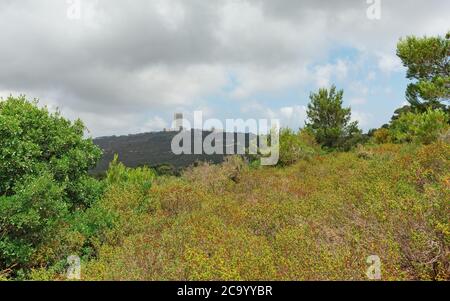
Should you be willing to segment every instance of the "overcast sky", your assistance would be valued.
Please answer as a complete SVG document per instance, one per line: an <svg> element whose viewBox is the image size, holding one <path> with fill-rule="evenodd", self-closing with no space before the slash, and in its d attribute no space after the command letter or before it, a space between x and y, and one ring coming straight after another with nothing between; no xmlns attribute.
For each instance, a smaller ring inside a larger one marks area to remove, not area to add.
<svg viewBox="0 0 450 301"><path fill-rule="evenodd" d="M399 38L408 35L444 35L450 28L450 0L381 0L381 20L367 18L368 0L152 0L81 0L81 15L77 9L77 1L55 0L0 0L0 96L25 94L54 109L58 107L66 117L83 119L93 136L135 133L169 127L174 112L178 111L190 116L194 110L202 110L207 118L280 118L284 126L303 127L310 91L334 83L345 90L345 103L352 107L354 117L364 129L380 126L389 120L394 110L404 103L404 93L407 83L404 69L395 55L395 46Z"/></svg>

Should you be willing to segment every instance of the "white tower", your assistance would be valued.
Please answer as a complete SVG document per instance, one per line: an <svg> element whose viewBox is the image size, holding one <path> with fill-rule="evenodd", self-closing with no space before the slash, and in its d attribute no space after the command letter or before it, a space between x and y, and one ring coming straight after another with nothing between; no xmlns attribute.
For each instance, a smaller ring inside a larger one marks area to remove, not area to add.
<svg viewBox="0 0 450 301"><path fill-rule="evenodd" d="M175 113L174 116L174 123L173 121L174 126L174 130L177 131L182 131L183 129L183 114L181 113Z"/></svg>

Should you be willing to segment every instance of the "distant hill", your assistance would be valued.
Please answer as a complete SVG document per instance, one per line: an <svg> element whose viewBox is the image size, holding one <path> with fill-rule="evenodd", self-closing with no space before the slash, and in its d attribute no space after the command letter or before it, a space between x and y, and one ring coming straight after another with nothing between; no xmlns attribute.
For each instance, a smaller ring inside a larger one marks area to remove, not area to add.
<svg viewBox="0 0 450 301"><path fill-rule="evenodd" d="M225 155L208 155L204 154L198 155L175 155L171 149L171 145L172 139L180 132L170 131L168 132L155 132L124 136L118 136L102 137L94 139L94 143L103 150L103 156L98 164L92 173L97 174L105 172L108 168L109 164L113 159L115 154L117 154L120 162L129 167L133 168L143 166L156 167L166 165L172 166L176 169L181 169L192 165L199 161L204 161L216 164L224 161ZM202 141L213 132L209 131L191 130L192 152L193 153L195 134L202 137ZM248 147L250 139L255 139L257 135L249 134L245 134L245 147ZM231 139L226 140L227 135L233 136L233 133L222 133L224 148ZM234 133L234 146L236 150L238 146L237 139L237 133Z"/></svg>

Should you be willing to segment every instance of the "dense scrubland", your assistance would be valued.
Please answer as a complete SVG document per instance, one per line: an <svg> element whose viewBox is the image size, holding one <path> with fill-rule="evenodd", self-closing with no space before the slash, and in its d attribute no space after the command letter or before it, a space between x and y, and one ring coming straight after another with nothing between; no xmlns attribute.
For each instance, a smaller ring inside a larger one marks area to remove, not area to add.
<svg viewBox="0 0 450 301"><path fill-rule="evenodd" d="M311 94L306 127L298 131L283 129L280 136L280 159L277 166L265 167L259 165L261 156L231 156L221 165L200 163L183 171L180 176L165 176L148 167L129 169L116 158L111 164L105 178L99 181L88 174L102 155L91 139L84 138L84 126L81 121L71 122L22 96L0 100L0 280L65 280L68 255L81 256L82 280L366 280L367 258L372 255L380 256L383 280L450 280L450 177L449 112L449 70L450 34L445 38L409 38L399 43L398 53L408 68L408 78L417 80L408 87L407 98L410 104L396 111L390 123L364 134L351 119L351 109L343 107L344 92L333 86Z"/></svg>
<svg viewBox="0 0 450 301"><path fill-rule="evenodd" d="M86 208L59 212L47 202L56 202L52 188L45 177L29 184L31 192L24 192L35 204L12 217L6 234L13 238L12 228L23 229L31 236L28 244L23 236L20 241L26 245L34 244L27 257L12 257L11 262L21 262L15 276L38 280L64 280L68 254L77 254L83 259L82 276L84 280L209 280L213 279L236 280L257 280L366 279L367 257L375 254L382 259L383 279L449 279L450 148L446 134L429 144L377 144L375 139L348 152L324 152L308 133L285 130L282 134L281 167L261 167L240 157L231 157L222 165L201 164L185 171L181 177L159 176L149 168L129 169L116 160L111 165L105 180L100 181L104 192ZM61 216L44 215L34 221L36 207L61 213ZM2 232L7 219L5 202L2 198ZM38 221L46 223L37 228Z"/></svg>
<svg viewBox="0 0 450 301"><path fill-rule="evenodd" d="M162 280L209 280L213 279L234 280L263 280L366 279L367 257L374 254L381 258L383 279L449 279L449 235L450 149L448 143L438 142L427 146L399 145L385 144L361 148L353 152L315 156L286 168L249 169L239 158L232 158L221 166L204 165L188 171L180 178L154 178L151 170L128 170L120 165L113 165L108 174L108 188L104 197L91 211L91 215L102 220L104 211L110 216L113 228L106 228L90 242L97 258L83 263L83 279L96 280ZM42 269L31 274L37 279L51 279L58 276ZM78 233L74 243L79 244L79 255L87 237Z"/></svg>

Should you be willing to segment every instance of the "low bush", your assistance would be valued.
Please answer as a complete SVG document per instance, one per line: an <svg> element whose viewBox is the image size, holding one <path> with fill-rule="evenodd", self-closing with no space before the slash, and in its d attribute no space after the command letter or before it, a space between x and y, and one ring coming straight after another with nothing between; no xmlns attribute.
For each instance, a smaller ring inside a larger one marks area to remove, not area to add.
<svg viewBox="0 0 450 301"><path fill-rule="evenodd" d="M219 193L223 191L228 187L232 186L240 180L241 174L247 170L247 166L243 158L239 156L230 156L226 158L224 163L220 165L214 165L204 162L199 162L197 166L193 166L187 169L183 173L183 177L189 181L193 185L204 188L213 193Z"/></svg>
<svg viewBox="0 0 450 301"><path fill-rule="evenodd" d="M413 113L411 112L403 114L397 119L393 121L390 127L390 135L395 142L401 143L408 142L408 143L412 142L422 144L429 144L434 142L449 129L448 123L449 119L448 115L442 111L438 110L428 110L427 112L421 113Z"/></svg>
<svg viewBox="0 0 450 301"><path fill-rule="evenodd" d="M376 144L382 144L389 143L391 139L389 129L385 128L383 128L376 130L373 134L373 138Z"/></svg>
<svg viewBox="0 0 450 301"><path fill-rule="evenodd" d="M288 166L293 164L301 160L307 160L320 153L320 146L316 142L314 137L305 130L302 130L297 133L288 128L285 128L280 131L280 140L279 145L280 147L279 151L280 155L278 165L281 166Z"/></svg>
<svg viewBox="0 0 450 301"><path fill-rule="evenodd" d="M202 201L205 197L205 194L190 183L180 179L173 179L151 190L151 196L161 207L161 209L171 215L176 215L185 212L190 212L201 209Z"/></svg>

